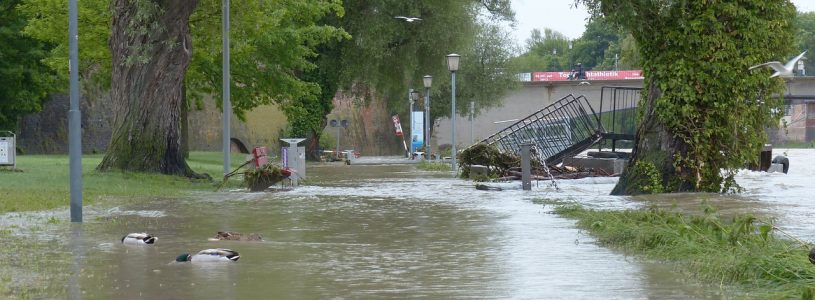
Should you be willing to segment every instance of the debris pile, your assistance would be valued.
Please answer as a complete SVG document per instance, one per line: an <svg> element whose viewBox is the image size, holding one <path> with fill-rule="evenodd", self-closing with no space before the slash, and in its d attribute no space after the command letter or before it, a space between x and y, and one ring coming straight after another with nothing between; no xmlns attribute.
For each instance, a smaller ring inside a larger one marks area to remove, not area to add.
<svg viewBox="0 0 815 300"><path fill-rule="evenodd" d="M462 170L461 176L471 178L477 181L498 181L521 180L521 159L520 155L500 152L496 147L483 143L479 143L462 151L459 156ZM542 163L534 154L531 158L531 172L533 180L570 179L576 179L588 177L601 177L618 176L618 174L609 174L600 169L586 169L563 165L559 166L547 165L549 172L547 172Z"/></svg>

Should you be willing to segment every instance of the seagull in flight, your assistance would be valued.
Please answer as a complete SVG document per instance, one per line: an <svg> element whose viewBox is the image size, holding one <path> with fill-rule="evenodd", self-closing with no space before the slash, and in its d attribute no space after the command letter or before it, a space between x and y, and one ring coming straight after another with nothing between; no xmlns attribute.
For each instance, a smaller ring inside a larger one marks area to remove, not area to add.
<svg viewBox="0 0 815 300"><path fill-rule="evenodd" d="M770 78L779 76L784 77L793 77L793 69L796 63L804 56L807 51L804 52L789 61L784 65L777 61L773 61L753 66L747 70L753 70L753 69L766 66L771 68L776 71Z"/></svg>
<svg viewBox="0 0 815 300"><path fill-rule="evenodd" d="M423 19L416 17L410 17L400 16L396 16L395 19L402 19L410 23L414 22L415 21L420 21Z"/></svg>

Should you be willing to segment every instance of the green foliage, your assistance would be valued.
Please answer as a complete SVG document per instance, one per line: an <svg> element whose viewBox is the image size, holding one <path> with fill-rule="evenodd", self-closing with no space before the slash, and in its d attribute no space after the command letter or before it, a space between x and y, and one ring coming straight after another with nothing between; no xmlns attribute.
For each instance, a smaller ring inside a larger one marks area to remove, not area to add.
<svg viewBox="0 0 815 300"><path fill-rule="evenodd" d="M284 0L280 1L244 1L231 4L231 72L232 80L231 93L234 113L243 118L245 112L260 105L275 103L282 104L291 99L314 98L321 92L317 83L301 80L300 73L317 67L309 60L317 55L316 47L325 42L350 38L342 29L316 24L318 20L329 15L341 16L344 12L340 0ZM190 24L193 41L193 57L186 78L187 95L199 101L203 95L219 95L221 91L222 57L221 0L201 0L191 19ZM110 1L104 0L79 1L79 19L80 69L84 78L109 84L111 65L111 56L108 41L111 31L112 16L109 9ZM67 18L67 7L62 0L22 0L21 9L30 20L25 32L34 38L57 45L43 62L61 74L67 74L68 48L64 23ZM155 1L133 0L138 4L139 12L129 25L132 34L148 32L158 33L164 30L158 26L155 18L163 13ZM139 54L127 58L127 64L144 63L150 58ZM146 45L135 53L147 54L150 49ZM170 44L177 41L163 41Z"/></svg>
<svg viewBox="0 0 815 300"><path fill-rule="evenodd" d="M85 0L77 2L78 6L79 56L79 72L83 79L106 84L110 82L111 56L108 41L111 34L111 15L109 7L111 1L103 0ZM18 7L28 20L24 33L38 40L54 46L42 62L61 75L63 80L67 80L69 60L69 47L67 33L68 7L65 1L55 0L21 0Z"/></svg>
<svg viewBox="0 0 815 300"><path fill-rule="evenodd" d="M513 65L519 72L552 71L567 71L575 69L577 64L581 63L586 70L613 70L617 61L619 69L638 69L640 65L635 40L625 31L610 23L601 16L595 16L586 25L586 29L580 38L571 40L561 33L545 27L542 34L537 28L533 30L531 36L527 41L526 50L523 54L513 59ZM618 55L615 61L615 54Z"/></svg>
<svg viewBox="0 0 815 300"><path fill-rule="evenodd" d="M672 264L679 272L689 274L703 282L732 289L737 296L753 299L786 299L799 298L811 292L811 283L815 276L815 270L807 260L808 248L794 241L777 238L772 221L763 221L750 214L738 215L724 220L713 207L704 207L701 212L685 213L651 207L647 209L618 211L587 209L578 205L554 204L556 213L577 220L577 226L591 233L603 245L623 250L628 253Z"/></svg>
<svg viewBox="0 0 815 300"><path fill-rule="evenodd" d="M0 7L0 59L0 130L9 130L16 131L18 118L26 114L39 111L43 100L52 89L56 78L53 72L39 61L45 57L49 47L43 43L24 35L22 31L26 24L26 20L15 7L19 0L4 2Z"/></svg>
<svg viewBox="0 0 815 300"><path fill-rule="evenodd" d="M641 161L637 161L634 165L631 171L633 173L639 173L641 178L643 178L643 182L639 184L644 192L653 194L658 193L662 193L664 190L662 183L661 173L653 163L649 162Z"/></svg>
<svg viewBox="0 0 815 300"><path fill-rule="evenodd" d="M432 162L425 160L421 160L417 165L417 169L425 171L444 172L450 172L452 167L451 168L451 164L447 163L437 162Z"/></svg>
<svg viewBox="0 0 815 300"><path fill-rule="evenodd" d="M653 82L643 93L643 100L650 94L657 96L652 107L640 106L644 110L652 111L655 119L651 126L664 126L666 133L677 143L672 145L674 170L662 170L668 178L676 175L682 183L674 186L680 189L690 185L691 190L717 192L735 187L734 175L736 170L757 159L759 150L767 139L765 127L777 126L782 100L777 96L784 93L783 79L770 79L768 70L746 71L750 66L773 60L784 60L792 53L794 6L788 1L747 0L743 1L666 1L583 0L591 10L630 31L640 49L646 82ZM665 192L676 191L673 186ZM654 139L650 143L660 143Z"/></svg>
<svg viewBox="0 0 815 300"><path fill-rule="evenodd" d="M431 121L450 115L451 77L446 67L446 54L457 53L462 56L460 69L457 75L457 111L466 112L470 101L475 101L478 111L497 104L501 94L516 85L514 72L507 72L508 60L511 55L511 40L507 32L502 29L500 22L513 19L509 0L469 0L389 1L349 0L343 2L347 14L342 18L325 19L327 23L344 29L354 37L320 52L325 56L320 62L320 68L329 67L338 75L338 88L350 92L355 85L368 87L374 96L384 98L388 104L388 110L399 113L407 111L407 94L409 87L423 91L422 76L433 75L431 94ZM409 23L393 18L402 15L421 17L421 21Z"/></svg>
<svg viewBox="0 0 815 300"><path fill-rule="evenodd" d="M285 106L301 99L310 102L316 101L321 92L320 87L316 82L301 80L302 73L317 68L311 59L317 56L317 47L324 43L350 38L346 32L336 27L317 24L320 19L330 16L341 16L345 13L340 0L283 0L279 1L246 1L238 3L232 2L230 23L231 57L231 73L232 79L231 94L234 113L241 117L248 111L260 105L276 103ZM196 96L207 94L217 95L221 93L222 79L222 41L220 15L222 1L217 0L203 0L191 18L190 24L195 48L186 80L189 95ZM285 113L301 117L299 108ZM311 105L294 104L303 109L311 109ZM306 118L305 123L312 119Z"/></svg>
<svg viewBox="0 0 815 300"><path fill-rule="evenodd" d="M808 50L808 51L803 60L806 70L808 70L808 75L815 71L815 12L799 12L797 15L795 25L797 31L796 36L798 40L798 47L799 51Z"/></svg>

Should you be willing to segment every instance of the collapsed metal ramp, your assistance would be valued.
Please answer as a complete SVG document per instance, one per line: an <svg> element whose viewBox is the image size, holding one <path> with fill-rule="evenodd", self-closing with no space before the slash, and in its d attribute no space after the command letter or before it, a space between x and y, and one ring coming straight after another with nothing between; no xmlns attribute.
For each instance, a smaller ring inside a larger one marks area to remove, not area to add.
<svg viewBox="0 0 815 300"><path fill-rule="evenodd" d="M573 156L588 149L603 138L604 130L588 100L583 96L576 97L570 94L481 141L494 146L503 152L521 153L520 145L526 143L534 144L538 156L548 164L558 164L565 158Z"/></svg>

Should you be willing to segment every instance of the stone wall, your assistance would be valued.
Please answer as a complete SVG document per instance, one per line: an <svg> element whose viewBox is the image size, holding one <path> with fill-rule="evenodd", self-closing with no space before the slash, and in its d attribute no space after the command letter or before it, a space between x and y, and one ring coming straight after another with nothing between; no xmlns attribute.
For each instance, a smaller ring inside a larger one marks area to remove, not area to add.
<svg viewBox="0 0 815 300"><path fill-rule="evenodd" d="M70 106L69 97L65 95L55 95L43 104L43 108L40 113L29 115L20 120L17 135L17 147L25 154L63 154L68 152L68 113ZM109 94L96 93L90 102L88 97L82 97L80 101L82 136L82 149L84 153L99 153L104 151L109 143L112 130L113 114Z"/></svg>
<svg viewBox="0 0 815 300"><path fill-rule="evenodd" d="M391 114L387 108L387 103L382 99L377 97L364 86L357 85L350 91L336 93L333 103L335 109L327 116L328 120L336 119L341 120L346 118L349 122L349 128L340 128L340 150L355 150L364 156L400 155L404 153L401 138L395 135L394 126L391 120ZM336 146L337 128L328 126L324 130L332 139L330 144Z"/></svg>
<svg viewBox="0 0 815 300"><path fill-rule="evenodd" d="M56 95L44 104L41 112L29 115L21 119L17 134L17 145L23 154L65 154L68 150L68 123L69 97L65 95ZM273 151L278 151L280 134L287 123L285 116L275 105L259 107L247 114L245 123L233 115L231 128L232 142L232 151L237 152L245 147L250 150L255 146L266 146ZM105 151L111 139L114 115L113 106L108 93L99 92L89 96L83 96L80 102L82 130L82 153L101 153ZM188 113L190 151L222 151L222 115L213 98L206 97L200 110L194 109Z"/></svg>

